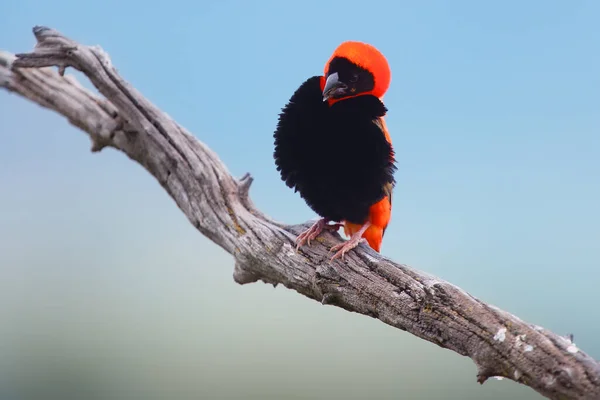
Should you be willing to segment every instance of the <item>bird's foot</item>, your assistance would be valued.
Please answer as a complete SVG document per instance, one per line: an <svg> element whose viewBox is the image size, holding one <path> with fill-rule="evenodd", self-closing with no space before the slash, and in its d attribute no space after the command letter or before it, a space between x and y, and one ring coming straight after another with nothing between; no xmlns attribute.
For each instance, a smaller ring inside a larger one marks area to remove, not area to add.
<svg viewBox="0 0 600 400"><path fill-rule="evenodd" d="M329 230L334 232L338 230L343 225L338 223L329 225L328 220L321 218L316 222L308 229L304 231L300 234L296 240L297 245L296 250L297 250L302 246L306 244L310 246L310 242L318 237L323 230Z"/></svg>
<svg viewBox="0 0 600 400"><path fill-rule="evenodd" d="M367 243L366 239L361 237L363 234L370 225L370 223L366 223L361 229L353 234L350 239L342 243L336 245L331 248L329 252L337 251L330 260L332 261L338 258L343 258L346 253L351 250L357 247L361 243Z"/></svg>
<svg viewBox="0 0 600 400"><path fill-rule="evenodd" d="M361 243L367 243L367 240L361 237L355 238L354 236L348 240L343 243L333 246L329 252L336 251L338 252L331 258L332 262L333 260L341 257L343 261L344 254L355 248Z"/></svg>

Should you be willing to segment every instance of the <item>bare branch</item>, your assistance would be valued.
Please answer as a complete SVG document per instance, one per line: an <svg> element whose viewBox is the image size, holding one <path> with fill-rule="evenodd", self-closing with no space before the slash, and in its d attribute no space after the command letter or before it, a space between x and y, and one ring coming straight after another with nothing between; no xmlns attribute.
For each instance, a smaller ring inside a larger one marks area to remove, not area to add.
<svg viewBox="0 0 600 400"><path fill-rule="evenodd" d="M506 312L484 303L452 284L387 259L364 245L349 253L343 261L330 262L328 248L342 239L336 234L324 233L322 239L296 253L294 238L307 225L288 226L275 222L255 208L248 194L252 180L249 174L236 181L218 156L146 99L118 75L106 53L100 48L81 45L46 27L34 27L37 44L33 52L15 55L0 52L0 86L62 115L91 137L93 152L109 146L121 151L140 164L154 176L196 228L235 258L234 280L241 285L261 280L274 285L281 284L317 301L369 316L472 359L478 368L477 382L482 383L492 376L504 377L528 386L550 399L600 399L600 364L575 346L571 340L525 322ZM68 67L73 67L87 76L104 98L92 94L63 72ZM49 67L59 66L59 74Z"/></svg>

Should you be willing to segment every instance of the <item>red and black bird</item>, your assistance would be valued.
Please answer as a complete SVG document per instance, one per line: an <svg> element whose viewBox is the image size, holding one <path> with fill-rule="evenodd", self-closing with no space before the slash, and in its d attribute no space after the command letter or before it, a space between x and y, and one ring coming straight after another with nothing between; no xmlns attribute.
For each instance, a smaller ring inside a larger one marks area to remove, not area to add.
<svg viewBox="0 0 600 400"><path fill-rule="evenodd" d="M344 243L332 247L331 251L338 251L331 259L339 258L365 240L376 251L380 251L382 239L391 217L392 193L395 184L394 175L396 170L394 152L384 119L387 110L382 100L391 82L391 72L387 61L381 52L371 45L362 42L348 41L337 47L325 65L324 75L310 77L297 89L280 113L274 136L274 159L282 180L300 194L310 208L321 217L316 223L297 238L298 247L313 240L325 229L336 230L343 226L346 234L350 239Z"/></svg>

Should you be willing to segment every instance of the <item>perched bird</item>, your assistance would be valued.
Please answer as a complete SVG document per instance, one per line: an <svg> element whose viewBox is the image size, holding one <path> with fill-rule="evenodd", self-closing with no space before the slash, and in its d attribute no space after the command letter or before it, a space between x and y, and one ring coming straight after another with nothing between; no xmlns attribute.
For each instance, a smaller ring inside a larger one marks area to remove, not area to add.
<svg viewBox="0 0 600 400"><path fill-rule="evenodd" d="M282 180L303 198L309 207L322 218L298 237L296 242L299 247L313 240L325 229L337 231L341 226L350 238L346 242L332 247L331 251L338 251L331 259L341 257L360 243L365 241L379 253L384 234L391 217L392 193L394 187L395 159L390 137L384 119L387 109L381 101L391 82L391 72L387 61L381 52L371 45L362 42L346 41L337 47L325 65L323 76L311 76L297 89L280 113L274 136L274 159Z"/></svg>

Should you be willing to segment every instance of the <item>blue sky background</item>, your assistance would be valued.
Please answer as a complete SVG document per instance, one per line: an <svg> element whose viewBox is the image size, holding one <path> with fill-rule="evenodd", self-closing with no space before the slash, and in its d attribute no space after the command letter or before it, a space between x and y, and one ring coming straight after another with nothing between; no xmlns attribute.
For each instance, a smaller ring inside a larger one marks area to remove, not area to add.
<svg viewBox="0 0 600 400"><path fill-rule="evenodd" d="M600 3L593 1L343 1L240 1L99 2L23 0L6 3L0 16L0 49L24 53L34 46L33 25L48 25L85 44L102 45L122 75L150 99L217 152L236 176L250 171L256 179L251 194L261 209L279 220L295 223L316 217L279 179L272 160L273 132L280 109L303 80L322 71L324 63L341 40L369 41L386 54L394 77L385 101L398 162L394 215L381 251L386 255L455 283L479 298L562 334L574 333L577 345L599 360L600 248L600 134ZM87 137L58 116L5 91L0 92L0 305L0 390L12 391L59 388L64 379L77 381L82 390L101 390L106 399L130 394L205 398L308 399L433 399L540 399L533 391L505 380L477 385L471 361L365 317L317 304L283 288L258 284L241 287L232 282L233 259L196 232L153 178L121 154L111 150L91 155Z"/></svg>

